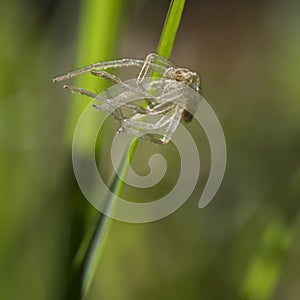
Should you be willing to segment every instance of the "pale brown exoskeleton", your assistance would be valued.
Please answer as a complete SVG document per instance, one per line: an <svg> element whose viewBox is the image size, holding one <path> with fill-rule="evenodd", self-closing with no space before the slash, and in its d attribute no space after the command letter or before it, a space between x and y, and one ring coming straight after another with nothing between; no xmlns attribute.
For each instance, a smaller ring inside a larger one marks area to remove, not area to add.
<svg viewBox="0 0 300 300"><path fill-rule="evenodd" d="M198 74L187 69L178 67L165 58L155 53L150 53L145 60L133 59L130 58L96 63L54 78L52 82L57 82L67 80L85 73L89 73L95 76L99 76L108 80L114 83L116 87L114 90L120 89L120 94L110 95L109 89L100 94L81 88L69 85L63 86L73 92L101 101L102 105L93 105L96 109L110 113L120 122L119 133L125 132L153 142L159 144L165 144L170 141L181 119L187 122L191 121L196 110L200 98L194 97L193 93L200 94L200 78ZM124 81L119 77L106 71L119 68L131 67L131 66L140 68L138 77L134 80ZM165 129L162 137L156 135L153 131L164 128ZM156 117L155 122L150 122L146 117ZM158 76L155 80L149 79L152 76ZM142 101L136 102L137 98ZM133 97L135 101L130 101Z"/></svg>

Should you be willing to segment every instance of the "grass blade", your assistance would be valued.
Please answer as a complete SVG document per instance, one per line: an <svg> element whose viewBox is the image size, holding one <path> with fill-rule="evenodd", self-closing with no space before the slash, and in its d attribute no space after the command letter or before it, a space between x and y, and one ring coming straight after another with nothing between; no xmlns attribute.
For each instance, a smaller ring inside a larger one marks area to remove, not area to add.
<svg viewBox="0 0 300 300"><path fill-rule="evenodd" d="M85 295L88 291L98 263L111 223L111 219L103 215L98 214L95 218L96 220L83 240L74 262L75 268L82 275L81 282L81 295ZM171 53L178 28L181 18L185 2L184 0L172 0L168 12L164 25L157 51L157 53L169 59ZM126 176L131 160L132 161L138 142L137 138L133 140L128 150L124 152L119 168L122 179ZM116 196L120 196L124 182L115 174L111 182L111 190ZM111 206L113 206L115 199L110 199L111 203Z"/></svg>
<svg viewBox="0 0 300 300"><path fill-rule="evenodd" d="M178 29L183 12L184 7L185 3L185 0L172 0L170 5L164 25L158 46L157 51L158 54L166 58L170 57L175 39Z"/></svg>

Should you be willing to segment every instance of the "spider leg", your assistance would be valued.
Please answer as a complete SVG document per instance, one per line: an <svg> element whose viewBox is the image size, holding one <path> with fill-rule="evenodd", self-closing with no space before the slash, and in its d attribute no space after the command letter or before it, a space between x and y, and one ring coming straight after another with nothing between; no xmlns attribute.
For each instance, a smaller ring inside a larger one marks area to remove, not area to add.
<svg viewBox="0 0 300 300"><path fill-rule="evenodd" d="M143 66L144 62L143 60L133 59L127 58L129 59L124 59L116 60L100 62L93 64L87 66L67 73L63 75L58 76L53 79L53 82L57 82L69 79L77 76L81 74L87 73L93 71L103 70L113 68L119 68L132 66L141 67Z"/></svg>
<svg viewBox="0 0 300 300"><path fill-rule="evenodd" d="M97 110L101 111L105 111L109 113L112 113L115 118L120 121L122 121L124 118L121 111L118 109L112 111L110 108L109 103L108 104L109 99L103 98L100 100L106 103L103 105L93 105ZM82 88L78 88L74 86L65 84L64 87L74 93L78 93L78 94L86 96L90 98L94 99L97 97L99 97L100 96L88 90Z"/></svg>
<svg viewBox="0 0 300 300"><path fill-rule="evenodd" d="M97 94L90 91L82 88L78 88L74 86L65 84L63 87L66 89L70 90L71 92L80 94L94 99L95 98L98 96Z"/></svg>
<svg viewBox="0 0 300 300"><path fill-rule="evenodd" d="M167 102L163 102L152 108L153 109L144 108L140 106L128 103L126 103L121 107L135 113L131 118L125 120L120 107L119 101L103 97L99 98L101 96L88 90L70 85L65 84L64 87L74 93L86 96L93 99L98 99L104 103L100 105L93 105L96 109L100 111L104 111L113 115L117 120L122 122L126 121L127 126L132 127L136 127L140 129L155 129L163 127L166 124L173 118L174 112L174 104L171 100ZM163 113L169 110L166 114L161 117L157 122L153 124L136 120L144 115L157 115ZM107 94L109 92L106 90Z"/></svg>
<svg viewBox="0 0 300 300"><path fill-rule="evenodd" d="M182 112L180 109L175 115L173 119L172 119L170 123L162 140L164 144L168 143L171 139L178 126L179 125L182 114Z"/></svg>
<svg viewBox="0 0 300 300"><path fill-rule="evenodd" d="M82 88L78 88L74 86L65 84L64 87L74 93L78 93L78 94L86 96L90 98L94 99L99 97L99 95L88 90ZM102 97L100 101L105 102L106 106L104 105L93 105L97 110L102 111L110 112L112 111L108 108L107 104L109 105L108 101L110 100ZM119 112L112 112L114 116L118 119L117 114Z"/></svg>
<svg viewBox="0 0 300 300"><path fill-rule="evenodd" d="M130 117L131 120L135 120L143 117L144 116L152 116L161 114L171 109L174 109L174 103L170 101L168 102L164 102L157 105L152 108L145 108L136 104L126 103L120 105L120 101L117 101L120 99L112 99L114 98L107 99L103 98L105 99L100 99L103 103L100 105L93 105L97 110L101 111L105 111L109 113L113 113L112 112L117 110L124 109L134 113L135 114Z"/></svg>
<svg viewBox="0 0 300 300"><path fill-rule="evenodd" d="M142 139L150 141L153 143L161 145L167 144L170 141L164 141L164 138L161 138L153 134L146 134L141 136L140 135L139 139Z"/></svg>
<svg viewBox="0 0 300 300"><path fill-rule="evenodd" d="M156 66L160 66L161 72L156 70L154 71L156 71L162 75L163 75L167 68L174 67L176 66L167 59L161 56L156 53L150 53L146 58L138 77L137 81L138 83L142 82L146 75L147 75L147 73L150 78L151 74L149 74L149 70L151 70L151 66L156 65Z"/></svg>
<svg viewBox="0 0 300 300"><path fill-rule="evenodd" d="M118 77L105 71L91 71L90 73L95 76L101 77L105 79L114 82L112 83L120 84L128 89L130 87L126 84Z"/></svg>
<svg viewBox="0 0 300 300"><path fill-rule="evenodd" d="M86 96L90 98L99 100L105 103L101 105L93 105L97 110L101 111L112 112L112 109L109 109L109 107L114 107L111 102L110 99L103 97L102 96L85 89L76 87L74 86L65 84L64 87L65 88L69 90L73 93L75 93Z"/></svg>
<svg viewBox="0 0 300 300"><path fill-rule="evenodd" d="M110 112L122 109L125 109L131 112L135 113L144 114L144 115L149 113L150 111L148 107L144 107L124 101L127 97L131 97L132 96L132 92L130 91L126 91L115 97L114 97L110 94L109 89L103 91L99 96L98 94L96 100L99 100L98 99L104 103L100 105L93 105L96 109L105 111ZM102 96L103 93L106 93L107 96L105 97ZM110 75L112 74L107 73ZM145 99L140 99L143 100Z"/></svg>
<svg viewBox="0 0 300 300"><path fill-rule="evenodd" d="M93 107L97 109L99 111L104 111L110 114L111 113L114 117L117 120L121 123L124 118L120 105L113 103L116 102L115 100L110 93L108 89L106 89L100 94L102 95L98 95L96 99L98 100L99 99L104 103L100 105L93 105ZM103 97L102 94L106 93L106 97Z"/></svg>
<svg viewBox="0 0 300 300"><path fill-rule="evenodd" d="M110 108L110 106L105 103L106 104L98 105L92 105L95 109L101 112L102 111L106 111L104 112L111 113L114 117L115 119L121 122L123 118L123 116L120 110L119 109L113 110Z"/></svg>
<svg viewBox="0 0 300 300"><path fill-rule="evenodd" d="M157 105L151 110L150 109L149 115L155 115L163 113L169 110L173 107L174 107L174 103L170 102L164 102L162 103L161 103Z"/></svg>
<svg viewBox="0 0 300 300"><path fill-rule="evenodd" d="M166 102L170 102L181 96L184 90L184 85L174 86L174 82L172 88L171 86L170 90L165 89L165 91L163 91L163 95L156 97L150 94L146 91L143 89L138 88L124 82L118 77L105 71L91 71L92 75L101 77L120 85L126 89L135 93L140 94L141 94L149 107L154 109L156 107L158 108L160 104L162 104ZM152 102L161 103L156 106ZM124 94L122 94L122 97L124 97ZM138 109L138 106L136 106L136 109ZM142 108L141 106L140 109Z"/></svg>
<svg viewBox="0 0 300 300"><path fill-rule="evenodd" d="M169 109L169 111L165 114L155 123L150 123L142 121L137 120L135 119L141 117L135 114L132 118L126 119L123 122L124 127L126 131L134 128L137 128L138 132L140 130L153 130L158 129L164 126L172 120L177 113L178 111L178 107L174 107L176 108Z"/></svg>
<svg viewBox="0 0 300 300"><path fill-rule="evenodd" d="M140 105L138 105L130 103L123 102L126 97L125 93L121 93L123 94L119 97L115 98L111 97L107 99L101 97L99 100L105 103L99 106L95 106L100 110L103 110L108 111L109 109L106 107L109 106L111 110L121 108L129 110L130 112L134 112L136 115L131 118L136 119L141 117L143 117L138 115L138 114L151 116L161 114L169 110L174 108L175 105L179 106L177 98L178 98L178 95L170 97L169 96L165 99L162 99L161 103L158 104L151 108L146 108ZM96 99L99 97L98 95ZM145 99L141 99L139 100L143 100Z"/></svg>
<svg viewBox="0 0 300 300"><path fill-rule="evenodd" d="M91 73L92 75L101 77L112 82L120 85L126 89L135 93L143 95L144 99L149 107L153 107L153 104L151 100L155 99L156 100L153 96L145 91L138 88L136 88L124 82L118 77L114 75L104 71L91 71Z"/></svg>
<svg viewBox="0 0 300 300"><path fill-rule="evenodd" d="M169 60L161 56L156 53L150 53L146 58L144 63L138 76L137 81L138 86L143 90L144 89L143 84L143 82L146 76L150 77L154 75L154 77L161 77L163 78L165 73L168 68L175 67ZM162 80L160 84L162 88L164 84L164 80ZM157 72L159 76L157 76Z"/></svg>
<svg viewBox="0 0 300 300"><path fill-rule="evenodd" d="M163 91L160 97L159 98L159 104L155 106L158 107L159 107L160 104L168 103L172 102L178 104L185 101L182 100L185 99L184 94L185 90L183 85L181 88L174 87L168 91Z"/></svg>
<svg viewBox="0 0 300 300"><path fill-rule="evenodd" d="M162 114L173 109L174 109L175 104L171 102L165 102L158 105L157 105L150 109L145 109L141 107L134 105L129 105L134 107L131 108L137 113L135 115L131 117L131 120L136 120L142 117L141 115L155 116L156 115ZM127 106L124 107L127 108Z"/></svg>
<svg viewBox="0 0 300 300"><path fill-rule="evenodd" d="M132 112L137 113L143 115L149 114L149 109L145 108L135 105L130 104L126 104L121 107L122 108L124 108ZM97 110L102 111L102 110L112 112L114 108L114 106L106 103L99 105L93 105ZM120 107L119 107L115 110L120 109Z"/></svg>
<svg viewBox="0 0 300 300"><path fill-rule="evenodd" d="M100 62L93 64L87 66L67 73L56 77L51 81L56 82L57 82L69 79L88 72L95 71L110 69L114 68L114 69L118 68L129 67L138 67L142 68L144 64L144 60L135 59L129 58L124 58L124 59L108 61ZM164 68L162 66L156 65L152 65L153 69L154 69L158 72L162 73L164 72Z"/></svg>
<svg viewBox="0 0 300 300"><path fill-rule="evenodd" d="M143 130L139 130L131 128L126 128L126 129L121 127L119 131L120 133L124 131L126 131L131 134L140 136L139 137L139 139L147 140L152 142L156 144L163 145L168 143L171 139L180 121L181 117L181 110L177 110L179 111L174 112L174 117L172 118L171 116L170 121L170 123L163 137L159 137L156 135L151 133L147 133L143 135L140 135Z"/></svg>
<svg viewBox="0 0 300 300"><path fill-rule="evenodd" d="M97 94L85 89L76 87L74 86L65 84L64 87L74 93L78 93L78 94L86 96L90 98L99 100L103 102L104 102L104 104L98 105L93 105L97 110L102 111L111 112L117 110L119 105L115 105L116 110L112 109L114 108L113 102L108 99L104 97L99 98L101 96ZM145 114L149 113L149 109L141 107L137 105L127 103L122 106L131 111L136 112L141 114Z"/></svg>
<svg viewBox="0 0 300 300"><path fill-rule="evenodd" d="M148 109L143 109L142 107L131 104L126 104L121 107L131 110L135 113L130 117L123 119L122 124L123 129L129 133L136 135L141 131L153 130L161 128L168 123L172 122L172 119L180 120L183 109L184 111L184 106L170 100L161 103L152 108ZM154 123L147 122L146 120L139 120L145 116L154 116L156 115L162 115L158 121ZM171 127L169 126L167 130L172 135L175 130L177 126L173 130L174 121ZM101 108L104 110L108 111L109 109ZM116 105L121 105L116 102Z"/></svg>

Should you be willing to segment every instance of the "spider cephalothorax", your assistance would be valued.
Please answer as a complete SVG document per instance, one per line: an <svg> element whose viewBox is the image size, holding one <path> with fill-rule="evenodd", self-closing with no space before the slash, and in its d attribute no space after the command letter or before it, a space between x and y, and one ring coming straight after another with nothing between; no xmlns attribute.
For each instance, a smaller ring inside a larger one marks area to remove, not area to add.
<svg viewBox="0 0 300 300"><path fill-rule="evenodd" d="M200 78L198 74L187 69L183 68L177 68L171 67L166 70L164 74L164 77L174 80L182 82L187 85L199 92L200 88Z"/></svg>
<svg viewBox="0 0 300 300"><path fill-rule="evenodd" d="M180 68L176 66L168 60L155 53L150 53L145 60L131 59L122 59L113 61L101 62L82 68L54 78L53 82L61 81L72 78L84 73L90 73L95 76L99 76L111 81L116 84L120 93L112 96L108 93L99 95L88 90L68 85L64 85L64 87L76 93L84 95L102 102L100 105L93 105L96 109L110 113L119 121L120 125L118 133L126 132L147 140L160 144L165 144L170 141L181 119L187 122L191 121L196 110L199 99L194 98L188 87L200 94L200 79L199 75L184 68ZM134 66L140 68L139 76L133 81L124 81L119 77L104 70L126 67ZM163 137L159 137L152 132L165 127ZM154 81L149 79L154 73L161 76ZM147 117L158 117L153 124L147 120ZM131 99L139 99L146 103L146 106L143 104L131 101Z"/></svg>
<svg viewBox="0 0 300 300"><path fill-rule="evenodd" d="M172 67L166 70L164 74L164 77L170 79L178 81L183 83L188 86L189 86L195 90L195 91L200 92L200 78L198 74L187 69L184 68ZM191 122L193 118L193 113L195 112L192 107L188 110L185 109L182 113L182 117L185 122Z"/></svg>

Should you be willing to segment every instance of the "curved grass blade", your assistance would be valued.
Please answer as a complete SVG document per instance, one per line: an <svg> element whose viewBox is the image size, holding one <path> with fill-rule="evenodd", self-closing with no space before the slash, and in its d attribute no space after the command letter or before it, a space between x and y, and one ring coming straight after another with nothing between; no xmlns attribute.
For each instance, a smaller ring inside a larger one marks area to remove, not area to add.
<svg viewBox="0 0 300 300"><path fill-rule="evenodd" d="M157 51L158 54L166 58L170 57L175 39L178 29L183 12L184 7L185 3L185 0L172 0L170 5L164 25L158 46Z"/></svg>
<svg viewBox="0 0 300 300"><path fill-rule="evenodd" d="M86 236L83 240L76 257L74 261L74 267L82 276L80 283L81 289L81 295L84 296L88 291L98 263L112 220L106 216L98 214L95 218L96 220ZM171 53L178 28L181 18L185 2L184 0L172 0L169 9L164 25L157 51L157 53L169 59ZM122 179L126 176L130 164L132 160L138 143L138 139L133 139L132 143L128 151L125 151L120 164L119 169ZM111 182L111 190L115 195L120 196L124 182L115 174ZM106 199L105 201L111 201L111 208L114 204L115 199Z"/></svg>

